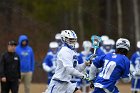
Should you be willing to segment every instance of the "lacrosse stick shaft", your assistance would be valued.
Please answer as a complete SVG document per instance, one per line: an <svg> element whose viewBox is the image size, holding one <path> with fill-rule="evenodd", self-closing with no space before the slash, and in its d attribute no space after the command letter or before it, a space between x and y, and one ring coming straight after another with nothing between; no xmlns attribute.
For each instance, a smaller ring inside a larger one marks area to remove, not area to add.
<svg viewBox="0 0 140 93"><path fill-rule="evenodd" d="M138 80L138 79L139 78L135 77L134 88L135 91L137 84ZM135 93L135 92L134 90L133 93Z"/></svg>
<svg viewBox="0 0 140 93"><path fill-rule="evenodd" d="M92 54L96 54L96 52L97 48L94 48L94 53Z"/></svg>

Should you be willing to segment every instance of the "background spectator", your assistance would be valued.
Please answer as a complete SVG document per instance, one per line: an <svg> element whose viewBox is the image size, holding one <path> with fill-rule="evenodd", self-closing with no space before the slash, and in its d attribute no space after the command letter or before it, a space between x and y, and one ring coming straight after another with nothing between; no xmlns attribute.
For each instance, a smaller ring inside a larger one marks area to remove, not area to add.
<svg viewBox="0 0 140 93"><path fill-rule="evenodd" d="M21 80L23 80L24 85L25 89L25 93L30 93L30 86L32 78L32 76L34 69L34 62L35 64L34 60L35 62L34 58L34 54L32 49L29 45L28 39L26 35L21 35L19 38L19 43L17 47L16 48L16 52L19 56L21 61Z"/></svg>
<svg viewBox="0 0 140 93"><path fill-rule="evenodd" d="M10 89L12 93L18 93L19 84L21 76L20 73L20 63L19 56L15 53L16 43L15 41L9 41L8 46L7 52L4 53L1 58L0 65L0 70L1 74L0 72L1 80L1 93L9 93L10 91Z"/></svg>

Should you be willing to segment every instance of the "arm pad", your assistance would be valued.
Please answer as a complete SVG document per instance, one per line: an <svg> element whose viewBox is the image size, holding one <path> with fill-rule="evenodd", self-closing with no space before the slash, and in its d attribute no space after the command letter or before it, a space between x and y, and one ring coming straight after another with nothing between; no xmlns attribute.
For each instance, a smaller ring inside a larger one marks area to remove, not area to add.
<svg viewBox="0 0 140 93"><path fill-rule="evenodd" d="M84 77L82 76L86 76L85 75L79 72L79 71L72 67L68 66L64 67L66 68L66 70L70 75L75 76L82 78Z"/></svg>
<svg viewBox="0 0 140 93"><path fill-rule="evenodd" d="M82 72L86 67L85 63L81 64L78 64L76 67L76 69L80 72Z"/></svg>
<svg viewBox="0 0 140 93"><path fill-rule="evenodd" d="M95 78L96 74L98 71L98 70L94 64L92 64L90 68L89 76L90 80L93 80Z"/></svg>
<svg viewBox="0 0 140 93"><path fill-rule="evenodd" d="M130 73L134 72L135 70L134 66L132 65L134 64L130 64Z"/></svg>
<svg viewBox="0 0 140 93"><path fill-rule="evenodd" d="M52 68L48 66L44 63L42 65L44 70L47 72L53 71L52 70Z"/></svg>

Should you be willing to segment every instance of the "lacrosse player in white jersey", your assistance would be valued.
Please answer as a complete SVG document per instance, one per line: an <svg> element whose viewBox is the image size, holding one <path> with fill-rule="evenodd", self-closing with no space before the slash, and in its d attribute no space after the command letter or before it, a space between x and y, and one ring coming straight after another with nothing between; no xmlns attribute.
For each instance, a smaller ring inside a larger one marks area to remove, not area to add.
<svg viewBox="0 0 140 93"><path fill-rule="evenodd" d="M73 75L74 76L79 77L83 79L87 79L87 75L83 74L82 72L86 67L87 66L91 63L90 62L86 62L82 64L76 64L79 63L74 60L77 59L76 53L77 54L75 51L75 44L77 41L77 37L74 31L72 30L62 30L61 35L61 39L64 45L60 50L57 55L57 57L55 73L53 76L46 93L82 93L77 87L76 89L76 84L70 82Z"/></svg>

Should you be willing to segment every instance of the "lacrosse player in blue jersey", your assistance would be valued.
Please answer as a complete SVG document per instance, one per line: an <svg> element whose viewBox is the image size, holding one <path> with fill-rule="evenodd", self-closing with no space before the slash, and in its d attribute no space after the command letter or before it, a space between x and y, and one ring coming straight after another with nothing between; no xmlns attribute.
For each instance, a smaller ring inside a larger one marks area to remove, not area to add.
<svg viewBox="0 0 140 93"><path fill-rule="evenodd" d="M115 52L115 51L112 46L112 40L110 39L106 40L104 40L103 43L102 47L99 48L104 52L104 54L112 53Z"/></svg>
<svg viewBox="0 0 140 93"><path fill-rule="evenodd" d="M132 93L138 93L139 90L140 92L140 40L139 42L138 40L137 45L138 50L132 55L131 60L130 71L135 73L133 76L132 80L132 84L131 89Z"/></svg>
<svg viewBox="0 0 140 93"><path fill-rule="evenodd" d="M56 42L50 42L49 46L50 50L49 51L45 57L42 64L43 70L47 72L48 80L47 84L48 86L50 82L53 75L55 71L56 65L56 58L58 46L58 43Z"/></svg>
<svg viewBox="0 0 140 93"><path fill-rule="evenodd" d="M72 78L72 76L74 76L78 77L82 79L87 79L87 75L83 74L82 72L86 67L86 66L90 64L90 62L85 62L82 64L78 64L76 60L77 60L77 52L75 50L75 44L77 41L77 36L73 30L63 30L61 33L61 39L64 45L62 47L59 51L57 55L56 66L55 73L52 78L47 90L45 93L81 93L81 91L76 87L76 83L72 83L70 82Z"/></svg>
<svg viewBox="0 0 140 93"><path fill-rule="evenodd" d="M126 82L129 82L130 80L129 67L130 69L130 62L128 58L126 56L130 48L130 43L127 39L121 38L117 40L116 45L116 51L115 53L111 53L97 57L93 60L93 64L91 65L90 74L90 79L92 80L94 79L96 75L97 69L98 68L102 67L102 69L96 78L95 82L94 83L94 88L95 86L93 93L119 93L119 91L115 85L117 81L117 80L121 79Z"/></svg>

